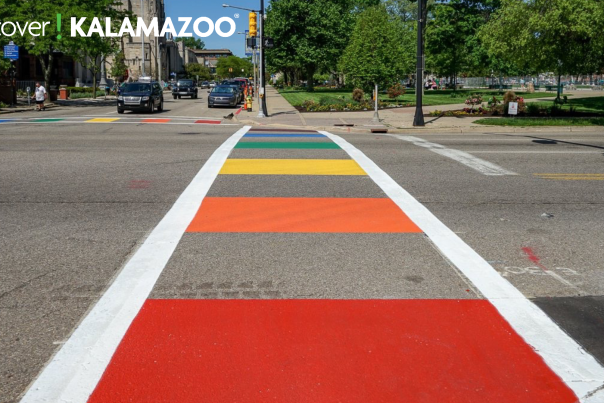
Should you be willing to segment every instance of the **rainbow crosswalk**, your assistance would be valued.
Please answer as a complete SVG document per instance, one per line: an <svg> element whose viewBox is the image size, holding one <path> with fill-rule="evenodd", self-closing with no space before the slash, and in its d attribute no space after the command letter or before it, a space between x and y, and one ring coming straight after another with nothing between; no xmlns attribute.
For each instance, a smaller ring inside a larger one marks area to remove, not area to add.
<svg viewBox="0 0 604 403"><path fill-rule="evenodd" d="M93 403L166 401L184 403L204 401L219 403L236 402L330 402L365 403L392 402L502 403L576 402L575 395L485 299L308 299L304 298L260 299L240 297L223 299L184 298L147 300L119 346L89 401ZM204 198L185 234L190 244L206 244L220 234L260 238L261 242L278 242L280 235L303 234L307 237L322 235L321 242L330 242L325 234L421 237L424 233L391 199L382 194L371 197L351 197L354 189L340 197L312 197L313 190L297 189L298 196L285 196L291 186L319 176L332 184L342 181L332 192L341 192L351 178L369 178L364 169L325 135L304 131L277 132L258 129L244 135L221 167L215 183L240 183L269 180L274 182L270 198L251 187L219 189ZM193 259L203 262L207 258L201 254ZM231 254L243 253L234 246Z"/></svg>
<svg viewBox="0 0 604 403"><path fill-rule="evenodd" d="M165 124L163 125L186 124L217 125L224 123L220 119L204 118L187 118L177 117L157 118L129 117L125 118L111 117L57 117L55 118L30 118L0 119L0 125L19 124L109 124L113 123L122 124Z"/></svg>

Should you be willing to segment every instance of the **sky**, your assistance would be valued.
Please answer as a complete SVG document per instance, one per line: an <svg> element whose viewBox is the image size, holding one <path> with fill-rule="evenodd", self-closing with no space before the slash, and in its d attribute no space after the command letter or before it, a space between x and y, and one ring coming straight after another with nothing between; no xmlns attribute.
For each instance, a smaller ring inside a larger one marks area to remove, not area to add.
<svg viewBox="0 0 604 403"><path fill-rule="evenodd" d="M178 32L182 24L178 22L178 17L192 17L193 21L198 18L203 16L208 17L215 21L222 17L229 17L233 19L237 25L237 32L243 32L248 29L248 11L222 7L222 3L252 9L260 9L260 0L204 0L200 1L182 0L164 0L166 16L171 18ZM244 39L244 35L233 34L230 38L222 38L214 32L211 36L205 38L201 38L205 43L205 49L230 49L236 56L245 57ZM228 31L229 27L228 23L224 23L222 27L224 31ZM202 23L201 27L202 31L207 30L207 25ZM195 34L190 25L188 32ZM235 18L237 13L240 18ZM264 3L268 5L268 0Z"/></svg>

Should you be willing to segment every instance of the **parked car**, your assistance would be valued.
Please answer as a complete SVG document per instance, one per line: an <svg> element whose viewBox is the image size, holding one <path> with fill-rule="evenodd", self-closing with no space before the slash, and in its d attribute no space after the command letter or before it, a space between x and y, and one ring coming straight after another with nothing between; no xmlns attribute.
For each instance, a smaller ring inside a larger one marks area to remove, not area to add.
<svg viewBox="0 0 604 403"><path fill-rule="evenodd" d="M163 97L163 90L158 82L150 81L152 82L141 82L127 83L120 88L120 94L117 99L117 111L119 114L123 114L125 110L145 110L152 113L157 109L159 111L163 111L164 100Z"/></svg>
<svg viewBox="0 0 604 403"><path fill-rule="evenodd" d="M216 82L215 81L211 81L209 85L210 88L214 88L216 86Z"/></svg>
<svg viewBox="0 0 604 403"><path fill-rule="evenodd" d="M239 81L234 79L232 80L225 80L220 84L222 85L226 85L233 86L237 87L239 94L239 102L243 102L243 101L245 97L245 93L246 83L242 81Z"/></svg>
<svg viewBox="0 0 604 403"><path fill-rule="evenodd" d="M207 81L203 81L200 86L200 88L205 89L210 88L210 83Z"/></svg>
<svg viewBox="0 0 604 403"><path fill-rule="evenodd" d="M185 80L183 79L178 81L175 87L173 88L172 93L174 99L179 99L183 96L188 96L194 99L198 98L198 90L194 81L192 80Z"/></svg>
<svg viewBox="0 0 604 403"><path fill-rule="evenodd" d="M239 97L239 93L236 87L232 86L224 86L220 85L213 88L210 92L208 99L208 107L211 108L215 106L228 106L233 107L237 106Z"/></svg>

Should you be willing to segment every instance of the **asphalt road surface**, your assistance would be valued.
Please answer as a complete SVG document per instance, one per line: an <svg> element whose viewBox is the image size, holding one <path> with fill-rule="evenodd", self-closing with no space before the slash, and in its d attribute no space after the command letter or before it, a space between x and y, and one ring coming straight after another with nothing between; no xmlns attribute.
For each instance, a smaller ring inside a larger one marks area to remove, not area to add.
<svg viewBox="0 0 604 403"><path fill-rule="evenodd" d="M165 113L116 115L114 106L68 108L0 117L0 402L86 401L97 402L135 401L208 402L262 401L301 402L543 402L604 401L604 267L604 138L597 133L455 134L408 133L380 135L251 129L221 118L234 109L207 109L203 99L166 100Z"/></svg>

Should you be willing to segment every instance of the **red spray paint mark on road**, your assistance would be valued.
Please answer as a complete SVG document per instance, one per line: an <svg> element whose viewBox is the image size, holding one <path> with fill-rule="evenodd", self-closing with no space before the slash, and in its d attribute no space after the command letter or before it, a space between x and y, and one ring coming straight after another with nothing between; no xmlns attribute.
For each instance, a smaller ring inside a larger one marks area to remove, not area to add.
<svg viewBox="0 0 604 403"><path fill-rule="evenodd" d="M193 123L200 124L221 124L221 121L219 120L198 120Z"/></svg>
<svg viewBox="0 0 604 403"><path fill-rule="evenodd" d="M235 113L235 115L239 115L243 109L243 107L239 108Z"/></svg>
<svg viewBox="0 0 604 403"><path fill-rule="evenodd" d="M534 252L531 247L523 247L522 250L530 261L532 261L534 264L545 272L549 271L544 265L540 263L540 259Z"/></svg>
<svg viewBox="0 0 604 403"><path fill-rule="evenodd" d="M150 181L142 180L131 180L128 187L130 189L148 189L151 183Z"/></svg>

